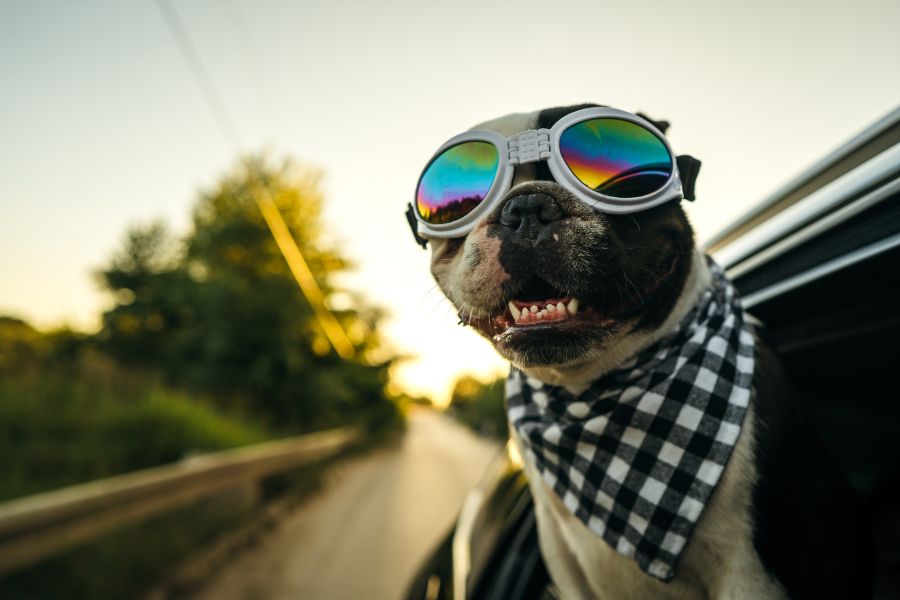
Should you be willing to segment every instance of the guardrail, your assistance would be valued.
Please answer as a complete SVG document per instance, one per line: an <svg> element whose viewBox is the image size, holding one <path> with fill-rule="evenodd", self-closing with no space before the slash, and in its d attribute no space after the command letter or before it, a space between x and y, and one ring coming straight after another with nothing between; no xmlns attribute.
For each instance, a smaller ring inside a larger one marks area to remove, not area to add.
<svg viewBox="0 0 900 600"><path fill-rule="evenodd" d="M332 455L360 441L362 434L360 428L348 427L187 458L177 463L147 469L0 503L0 575L28 566L82 543L90 541L113 529L128 523L138 522L224 490L298 467Z"/></svg>

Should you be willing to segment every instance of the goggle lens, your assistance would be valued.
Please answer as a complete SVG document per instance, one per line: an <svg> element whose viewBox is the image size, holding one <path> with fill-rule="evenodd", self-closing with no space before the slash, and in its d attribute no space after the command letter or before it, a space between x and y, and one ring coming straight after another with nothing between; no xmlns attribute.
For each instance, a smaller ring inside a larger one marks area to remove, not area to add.
<svg viewBox="0 0 900 600"><path fill-rule="evenodd" d="M416 208L422 219L428 223L439 224L454 222L468 214L486 197L492 186L498 170L499 160L499 150L491 143L482 141L471 141L461 143L445 150L428 165L420 179L416 194Z"/></svg>
<svg viewBox="0 0 900 600"><path fill-rule="evenodd" d="M619 198L635 198L647 195L662 189L672 175L672 158L664 143L652 132L636 123L614 118L597 118L578 123L566 129L560 137L559 147L562 158L575 176L587 187L604 195Z"/></svg>

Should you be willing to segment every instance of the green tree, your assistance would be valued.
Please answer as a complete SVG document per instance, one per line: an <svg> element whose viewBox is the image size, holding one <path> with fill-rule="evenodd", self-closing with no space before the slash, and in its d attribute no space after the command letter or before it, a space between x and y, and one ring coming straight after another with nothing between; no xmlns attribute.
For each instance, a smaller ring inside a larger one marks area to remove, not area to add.
<svg viewBox="0 0 900 600"><path fill-rule="evenodd" d="M115 303L114 307L103 314L103 328L99 337L118 360L125 363L156 368L164 368L175 335L186 320L186 309L190 306L185 297L191 290L191 282L181 265L182 243L171 234L162 222L132 228L127 232L123 247L100 274L101 284L111 292Z"/></svg>
<svg viewBox="0 0 900 600"><path fill-rule="evenodd" d="M25 321L11 316L0 316L0 375L7 375L19 372L32 370L42 361L46 352L46 342L41 334Z"/></svg>
<svg viewBox="0 0 900 600"><path fill-rule="evenodd" d="M47 367L58 370L67 366L75 359L84 345L85 336L66 327L57 328L48 332L39 331L26 322L16 317L0 315L0 380L18 376L35 374Z"/></svg>
<svg viewBox="0 0 900 600"><path fill-rule="evenodd" d="M459 419L480 433L496 437L505 437L507 432L507 422L504 399L504 379L499 379L486 384L471 376L465 374L455 382L451 397L450 411Z"/></svg>
<svg viewBox="0 0 900 600"><path fill-rule="evenodd" d="M100 274L101 283L111 292L116 305L104 315L101 337L106 349L125 362L162 370L170 382L210 393L224 402L237 403L268 416L276 423L304 429L318 428L381 411L392 411L383 393L388 363L369 364L380 348L377 326L380 312L335 285L334 276L350 268L347 260L327 242L321 217L322 203L319 174L286 161L276 164L257 156L246 159L201 196L193 215L193 231L182 240L175 240L159 223L130 231L123 247ZM302 295L257 206L256 194L266 193L274 201L327 301L342 309L333 311L354 345L356 359L343 361L334 353L307 299Z"/></svg>

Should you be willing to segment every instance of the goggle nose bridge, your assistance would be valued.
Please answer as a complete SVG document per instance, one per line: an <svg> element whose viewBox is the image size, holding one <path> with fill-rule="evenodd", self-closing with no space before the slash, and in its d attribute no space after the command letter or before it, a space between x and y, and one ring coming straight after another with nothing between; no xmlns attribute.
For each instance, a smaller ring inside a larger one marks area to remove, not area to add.
<svg viewBox="0 0 900 600"><path fill-rule="evenodd" d="M551 155L550 129L541 129L527 130L509 138L507 144L508 158L511 165L520 165L549 159Z"/></svg>

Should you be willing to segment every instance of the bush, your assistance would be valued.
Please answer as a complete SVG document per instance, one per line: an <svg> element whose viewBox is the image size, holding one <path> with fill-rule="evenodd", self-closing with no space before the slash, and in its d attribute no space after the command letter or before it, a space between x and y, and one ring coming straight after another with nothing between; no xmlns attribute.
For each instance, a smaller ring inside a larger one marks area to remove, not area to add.
<svg viewBox="0 0 900 600"><path fill-rule="evenodd" d="M0 500L16 497L175 461L193 451L213 451L262 441L271 436L257 426L224 414L184 394L168 390L137 375L112 371L104 378L83 368L63 368L0 377Z"/></svg>
<svg viewBox="0 0 900 600"><path fill-rule="evenodd" d="M462 376L455 384L452 394L450 408L451 414L481 434L501 438L505 438L507 434L507 421L504 394L504 380L501 378L486 384L470 376Z"/></svg>

